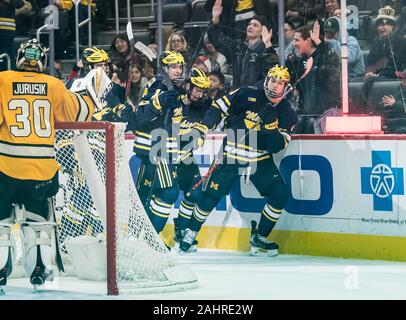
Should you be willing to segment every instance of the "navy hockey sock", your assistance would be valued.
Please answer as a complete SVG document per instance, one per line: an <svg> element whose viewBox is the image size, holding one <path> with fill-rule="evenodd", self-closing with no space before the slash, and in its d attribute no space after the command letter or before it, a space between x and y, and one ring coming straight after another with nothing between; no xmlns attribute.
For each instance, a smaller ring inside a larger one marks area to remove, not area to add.
<svg viewBox="0 0 406 320"><path fill-rule="evenodd" d="M182 200L180 204L178 216L177 221L177 226L181 229L186 229L188 226L191 219L195 203L190 202L186 200Z"/></svg>
<svg viewBox="0 0 406 320"><path fill-rule="evenodd" d="M149 205L150 213L150 220L154 227L157 232L158 233L162 231L167 221L171 211L172 205L173 204L170 204L166 203L157 197L153 196L150 202L150 207Z"/></svg>
<svg viewBox="0 0 406 320"><path fill-rule="evenodd" d="M202 225L203 225L210 213L210 211L205 211L201 209L200 209L198 205L196 205L193 211L193 214L189 224L189 229L193 230L194 231L199 231Z"/></svg>
<svg viewBox="0 0 406 320"><path fill-rule="evenodd" d="M258 233L263 236L266 237L270 234L275 225L279 218L282 212L282 209L277 209L272 207L270 204L266 204L264 208L261 213L261 216L260 221L258 227Z"/></svg>

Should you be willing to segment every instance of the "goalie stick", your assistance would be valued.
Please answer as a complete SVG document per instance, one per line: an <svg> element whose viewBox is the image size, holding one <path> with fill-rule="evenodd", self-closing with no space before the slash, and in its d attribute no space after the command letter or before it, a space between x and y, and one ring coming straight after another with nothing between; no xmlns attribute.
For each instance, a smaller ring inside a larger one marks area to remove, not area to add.
<svg viewBox="0 0 406 320"><path fill-rule="evenodd" d="M188 192L188 196L194 191L201 185L204 183L203 188L203 192L207 186L208 179L217 167L226 160L227 156L223 156L215 161L211 166L207 172L191 189L192 190ZM272 107L274 108L279 105L279 104L288 94L292 92L303 79L308 75L312 68L313 64L313 57L310 57L307 61L305 72L303 74L293 85L289 84L288 85L285 90L279 101ZM248 132L241 137L235 145L239 144L248 136ZM228 152L228 154L232 153L236 148L235 146L233 149ZM265 113L263 119L269 114ZM259 122L262 123L262 117ZM192 150L188 151L192 153Z"/></svg>

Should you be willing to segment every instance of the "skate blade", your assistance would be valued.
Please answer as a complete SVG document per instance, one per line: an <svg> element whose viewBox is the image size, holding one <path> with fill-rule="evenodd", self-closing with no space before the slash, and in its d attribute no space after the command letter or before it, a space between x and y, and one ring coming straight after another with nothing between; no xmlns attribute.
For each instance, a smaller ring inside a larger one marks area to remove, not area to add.
<svg viewBox="0 0 406 320"><path fill-rule="evenodd" d="M250 251L250 255L253 256L271 257L274 257L278 255L278 251L277 249L267 250L261 248L251 247Z"/></svg>
<svg viewBox="0 0 406 320"><path fill-rule="evenodd" d="M38 292L38 288L46 282L44 281L53 281L54 279L54 275L53 271L48 271L42 276L35 276L30 279L31 284L34 286L34 292Z"/></svg>
<svg viewBox="0 0 406 320"><path fill-rule="evenodd" d="M183 250L179 247L178 251L180 251L178 252L182 254L187 253L192 253L197 251L197 247L196 245L192 245L189 249L185 251Z"/></svg>
<svg viewBox="0 0 406 320"><path fill-rule="evenodd" d="M37 291L39 287L40 286L44 284L46 280L41 277L34 277L30 279L31 284L34 286L34 291Z"/></svg>

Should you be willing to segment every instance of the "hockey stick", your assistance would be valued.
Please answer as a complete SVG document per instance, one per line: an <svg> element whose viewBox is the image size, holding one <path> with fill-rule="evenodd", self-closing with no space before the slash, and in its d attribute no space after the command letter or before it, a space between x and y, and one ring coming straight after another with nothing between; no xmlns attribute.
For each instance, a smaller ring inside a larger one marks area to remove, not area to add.
<svg viewBox="0 0 406 320"><path fill-rule="evenodd" d="M187 73L189 72L200 49L201 44L205 34L206 34L210 27L214 25L213 24L211 20L210 22L203 30L198 42L194 51L186 67L186 71Z"/></svg>
<svg viewBox="0 0 406 320"><path fill-rule="evenodd" d="M131 83L131 65L134 59L135 49L134 36L133 34L131 21L130 20L127 24L126 29L127 34L130 44L130 63L129 67L127 80L126 85L126 90L125 97L127 98L129 96Z"/></svg>
<svg viewBox="0 0 406 320"><path fill-rule="evenodd" d="M313 65L313 59L311 56L307 61L305 72L303 74L293 85L289 84L286 88L283 94L280 99L272 108L276 108L284 98L294 90L297 86L308 74L311 70ZM188 193L189 194L198 188L201 184L205 183L217 167L226 160L227 156L223 155L221 158L217 159L207 172L191 189ZM246 133L241 137L235 145L239 144L247 137L249 133ZM260 120L259 125L263 121L262 119L268 117L269 110ZM229 151L228 154L232 153L238 147L235 147Z"/></svg>
<svg viewBox="0 0 406 320"><path fill-rule="evenodd" d="M140 53L147 57L147 59L151 62L153 62L154 59L156 59L156 54L147 46L143 43L139 41L138 40L135 44L135 49Z"/></svg>

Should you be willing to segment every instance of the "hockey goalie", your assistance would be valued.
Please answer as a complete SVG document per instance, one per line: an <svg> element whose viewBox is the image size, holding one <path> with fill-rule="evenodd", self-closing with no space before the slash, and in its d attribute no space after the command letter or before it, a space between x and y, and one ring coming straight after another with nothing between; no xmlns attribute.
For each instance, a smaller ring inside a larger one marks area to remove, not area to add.
<svg viewBox="0 0 406 320"><path fill-rule="evenodd" d="M60 257L55 229L55 217L51 198L57 193L59 187L58 178L59 165L56 161L54 152L55 122L72 121L89 121L93 113L101 108L100 98L109 85L108 78L101 69L93 70L83 82L76 92L68 91L60 80L42 73L46 69L47 59L47 50L36 38L21 44L18 50L16 62L17 71L0 72L0 205L2 209L0 213L0 286L2 291L7 282L7 278L11 273L16 250L15 240L11 233L11 226L18 222L21 226L23 249L23 262L26 273L35 289L47 280L52 280L63 268ZM98 81L92 81L93 77L98 77ZM98 88L92 87L97 82Z"/></svg>

